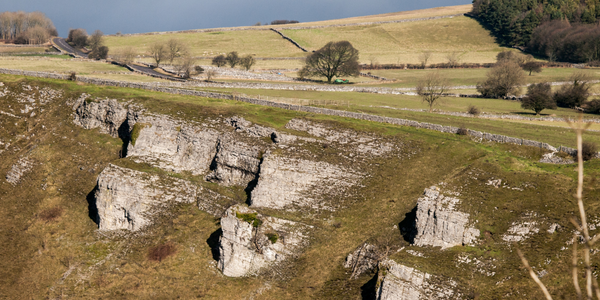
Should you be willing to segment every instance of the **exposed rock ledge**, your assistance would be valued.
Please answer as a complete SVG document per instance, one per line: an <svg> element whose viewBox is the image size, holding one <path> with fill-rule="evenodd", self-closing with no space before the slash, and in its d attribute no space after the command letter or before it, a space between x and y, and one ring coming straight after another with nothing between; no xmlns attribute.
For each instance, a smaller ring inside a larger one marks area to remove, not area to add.
<svg viewBox="0 0 600 300"><path fill-rule="evenodd" d="M293 222L272 217L264 216L242 204L238 204L228 208L221 220L222 234L219 244L220 257L218 263L218 267L226 276L237 277L255 275L263 268L280 262L293 255L303 244L304 233L308 226Z"/></svg>
<svg viewBox="0 0 600 300"><path fill-rule="evenodd" d="M98 211L97 221L101 231L124 229L134 231L138 230L150 224L152 215L160 208L173 202L190 203L195 203L201 194L202 188L180 179L168 177L161 177L117 166L111 164L100 173L97 182L97 188L95 194L96 207ZM205 203L201 198L199 206L210 212L218 214L222 211L217 204Z"/></svg>
<svg viewBox="0 0 600 300"><path fill-rule="evenodd" d="M480 234L479 230L467 226L469 222L469 214L456 211L455 206L460 200L456 198L442 195L438 187L433 186L425 190L424 195L418 199L415 225L416 233L414 244L418 246L439 246L443 248L447 248L455 246L473 244Z"/></svg>
<svg viewBox="0 0 600 300"><path fill-rule="evenodd" d="M399 264L392 260L388 259L383 261L379 265L379 271L377 283L377 300L407 300L430 299L452 299L456 297L454 289L456 283L450 280L444 284L436 283L440 280L433 280L434 276L416 269Z"/></svg>

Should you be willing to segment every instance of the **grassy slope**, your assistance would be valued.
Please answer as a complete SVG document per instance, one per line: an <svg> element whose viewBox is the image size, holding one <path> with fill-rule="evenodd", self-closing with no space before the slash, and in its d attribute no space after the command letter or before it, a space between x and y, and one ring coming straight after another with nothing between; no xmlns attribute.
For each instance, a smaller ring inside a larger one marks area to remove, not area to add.
<svg viewBox="0 0 600 300"><path fill-rule="evenodd" d="M412 208L425 187L445 181L450 189L460 190L463 209L478 219L477 228L487 232L477 247L458 247L442 252L428 248L412 248L426 254L426 260L402 252L392 255L394 259L419 269L454 279L464 288L465 295L479 294L480 299L495 299L500 295L508 299L537 298L536 287L519 265L518 258L499 238L511 222L527 211L535 211L542 215L544 222L557 222L565 229L548 238L543 224L538 235L520 245L536 268L546 269L550 275L544 279L554 294L571 292L567 267L570 251L557 251L571 235L567 218L576 209L572 200L574 171L573 166L557 166L535 163L541 155L540 149L475 142L465 137L361 121L298 113L228 101L154 93L130 89L90 86L51 80L36 80L26 82L65 89L65 99L86 91L94 96L133 99L152 111L193 119L216 116L241 115L252 121L284 131L283 125L293 117L306 117L336 126L374 133L404 144L404 150L395 157L376 160L363 170L372 175L358 191L360 196L340 199L348 207L333 213L283 214L315 226L310 247L291 265L283 269L286 278L261 277L241 278L224 278L215 269L208 241L213 241L219 221L190 206L176 206L141 235L111 238L96 233L94 224L89 218L86 198L93 189L97 175L108 162L128 164L117 156L121 141L71 124L71 110L59 101L45 107L46 113L29 122L34 128L27 134L25 121L1 121L0 136L4 141L11 139L18 150L1 153L0 174L5 174L16 159L28 153L38 163L17 188L0 180L0 224L2 228L0 258L0 294L10 298L36 298L64 296L120 299L133 297L143 299L204 297L210 299L241 299L253 296L263 299L358 299L370 290L371 274L352 281L341 265L346 255L366 239L379 243L383 240L394 247L407 246L393 226L401 222ZM495 260L498 275L487 277L473 270L454 267L458 253L465 253L484 261ZM147 261L148 248L166 241L175 242L177 253L161 262ZM491 187L484 184L491 178L501 178L512 187L535 186L521 191ZM42 211L59 206L64 211L60 217L49 221L41 219ZM599 180L588 181L586 192L588 199L596 199ZM337 156L331 148L318 148L313 153L326 159ZM598 161L587 163L589 178L598 178ZM596 216L600 209L588 201L590 216ZM2 82L23 80L15 76L0 76ZM60 280L69 268L75 271L64 280ZM546 257L552 258L549 266L543 262ZM31 137L16 140L22 133Z"/></svg>
<svg viewBox="0 0 600 300"><path fill-rule="evenodd" d="M445 19L361 26L336 27L316 29L286 30L282 31L303 46L311 50L318 49L330 41L349 40L360 52L360 61L368 64L371 57L380 63L419 63L419 55L424 51L432 51L431 63L447 62L446 55L455 51L460 53L460 62L494 62L496 54L504 49L498 46L492 36L476 21L467 17L457 17Z"/></svg>

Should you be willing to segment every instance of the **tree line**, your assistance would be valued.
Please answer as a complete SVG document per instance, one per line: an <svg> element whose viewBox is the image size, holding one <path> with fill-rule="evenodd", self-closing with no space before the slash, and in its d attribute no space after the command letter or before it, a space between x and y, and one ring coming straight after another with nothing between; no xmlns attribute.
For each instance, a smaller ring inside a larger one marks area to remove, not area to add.
<svg viewBox="0 0 600 300"><path fill-rule="evenodd" d="M108 56L109 48L106 46L104 44L103 32L99 30L94 31L92 35L89 37L85 29L77 28L79 29L70 29L68 35L67 42L74 47L82 49L85 47L89 47L88 58L95 59L106 59Z"/></svg>
<svg viewBox="0 0 600 300"><path fill-rule="evenodd" d="M22 11L14 12L9 12L8 11L0 13L0 37L6 42L20 44L41 44L47 42L51 36L58 36L57 31L52 21L41 12L33 12L27 13Z"/></svg>
<svg viewBox="0 0 600 300"><path fill-rule="evenodd" d="M598 54L583 54L591 51L596 46L588 46L587 41L593 40L596 45L600 38L600 32L595 24L600 18L600 0L589 0L585 1L573 0L474 0L471 14L490 30L503 45L527 47L536 54L559 60L573 62L581 62L599 59ZM575 57L568 55L575 53ZM555 32L551 30L558 30L561 32ZM574 34L574 37L567 37Z"/></svg>

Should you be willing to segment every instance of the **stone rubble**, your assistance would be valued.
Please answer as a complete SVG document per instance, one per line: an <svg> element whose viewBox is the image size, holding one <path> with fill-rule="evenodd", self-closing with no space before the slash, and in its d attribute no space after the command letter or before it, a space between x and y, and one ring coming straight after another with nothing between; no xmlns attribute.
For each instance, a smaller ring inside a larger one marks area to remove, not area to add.
<svg viewBox="0 0 600 300"><path fill-rule="evenodd" d="M7 182L11 183L12 185L16 185L20 182L23 175L30 171L33 167L33 162L28 158L30 157L23 157L16 163L10 168L12 169L8 171L6 177L5 177Z"/></svg>
<svg viewBox="0 0 600 300"><path fill-rule="evenodd" d="M526 239L532 235L539 232L539 222L536 220L537 214L532 212L527 214L519 220L512 223L511 226L507 231L507 233L502 236L503 240L510 243L515 242L520 242Z"/></svg>
<svg viewBox="0 0 600 300"><path fill-rule="evenodd" d="M474 244L480 234L479 230L468 226L469 222L469 214L457 211L454 207L461 201L457 198L444 196L440 192L440 188L433 186L425 190L424 195L418 199L415 225L416 233L414 244L418 246L439 246L443 249L455 246L468 245Z"/></svg>
<svg viewBox="0 0 600 300"><path fill-rule="evenodd" d="M344 264L344 268L351 269L352 272L350 278L354 279L358 278L361 274L368 272L376 268L380 259L379 250L376 246L368 243L364 243L354 251L348 255Z"/></svg>

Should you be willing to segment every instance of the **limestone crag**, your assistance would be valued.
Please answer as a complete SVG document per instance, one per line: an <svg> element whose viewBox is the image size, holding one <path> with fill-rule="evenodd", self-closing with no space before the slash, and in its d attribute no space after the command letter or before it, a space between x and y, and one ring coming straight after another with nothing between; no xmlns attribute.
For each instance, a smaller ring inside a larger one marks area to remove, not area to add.
<svg viewBox="0 0 600 300"><path fill-rule="evenodd" d="M265 207L279 209L293 209L297 206L319 209L329 209L328 204L321 201L326 195L340 195L346 190L357 183L361 176L343 167L320 161L312 161L273 154L265 154L260 169L258 184L251 193L251 207Z"/></svg>
<svg viewBox="0 0 600 300"><path fill-rule="evenodd" d="M263 151L260 147L250 145L228 134L219 137L216 154L211 166L212 172L205 179L217 182L227 186L234 185L246 185L257 177Z"/></svg>
<svg viewBox="0 0 600 300"><path fill-rule="evenodd" d="M97 187L95 193L96 206L98 213L97 220L100 230L111 230L124 229L134 231L138 230L149 224L155 209L165 206L172 202L194 203L201 190L202 189L184 180L173 178L165 178L117 166L111 164L101 172L97 180Z"/></svg>
<svg viewBox="0 0 600 300"><path fill-rule="evenodd" d="M460 245L466 245L473 244L476 240L480 233L478 229L468 227L469 219L469 214L457 211L454 206L459 203L460 199L441 195L439 187L433 186L425 190L424 195L418 199L415 225L416 233L414 240L414 244L418 246L438 246L443 248L447 248Z"/></svg>
<svg viewBox="0 0 600 300"><path fill-rule="evenodd" d="M379 263L379 273L377 285L376 300L408 300L431 299L448 299L461 298L454 292L455 283L449 280L443 284L438 283L435 277L427 273L399 264L392 260L387 259Z"/></svg>
<svg viewBox="0 0 600 300"><path fill-rule="evenodd" d="M503 240L510 243L513 242L520 242L539 232L540 222L539 222L537 214L533 212L530 212L525 215L519 220L512 223L510 228L507 231L502 237Z"/></svg>
<svg viewBox="0 0 600 300"><path fill-rule="evenodd" d="M235 277L254 275L264 268L280 262L293 255L304 243L305 231L309 227L293 222L272 217L264 216L242 204L238 204L228 208L221 220L222 235L219 242L219 260L217 266L226 276Z"/></svg>
<svg viewBox="0 0 600 300"><path fill-rule="evenodd" d="M220 135L218 131L203 124L197 125L191 125L187 123L173 120L165 116L142 116L136 118L134 123L131 127L131 140L127 148L127 157L132 157L137 161L150 163L164 169L178 172L189 171L194 175L198 175L207 171L216 152L217 139Z"/></svg>
<svg viewBox="0 0 600 300"><path fill-rule="evenodd" d="M14 185L18 184L21 180L22 176L28 172L32 169L33 165L32 161L27 157L23 157L16 163L10 168L12 169L8 171L6 177L6 181Z"/></svg>
<svg viewBox="0 0 600 300"><path fill-rule="evenodd" d="M344 268L351 269L352 272L350 278L355 279L359 277L362 274L372 270L377 266L380 259L379 250L376 246L368 243L364 243L354 251L348 255L344 264Z"/></svg>
<svg viewBox="0 0 600 300"><path fill-rule="evenodd" d="M394 145L390 143L381 141L371 136L350 130L344 130L332 128L328 126L300 119L292 119L284 126L289 129L306 132L314 136L322 138L330 142L334 142L342 144L348 144L357 152L364 154L369 154L379 156L390 152L394 149Z"/></svg>
<svg viewBox="0 0 600 300"><path fill-rule="evenodd" d="M128 110L120 104L117 100L111 99L106 99L99 102L88 102L87 100L90 96L86 94L82 94L75 102L73 107L76 112L74 115L74 123L86 129L100 128L100 132L109 134L114 137L119 137L119 129L126 120L127 118Z"/></svg>

